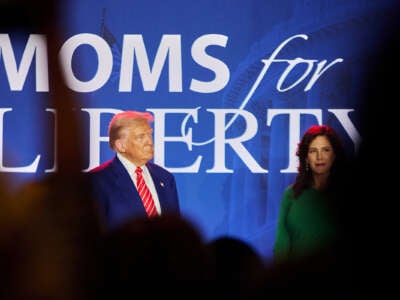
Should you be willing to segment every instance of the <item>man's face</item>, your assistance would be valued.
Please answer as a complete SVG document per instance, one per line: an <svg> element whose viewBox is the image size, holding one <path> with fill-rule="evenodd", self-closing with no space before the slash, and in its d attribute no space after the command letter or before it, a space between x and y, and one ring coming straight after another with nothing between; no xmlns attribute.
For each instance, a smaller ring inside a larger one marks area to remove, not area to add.
<svg viewBox="0 0 400 300"><path fill-rule="evenodd" d="M152 159L154 155L153 139L152 134L153 134L153 130L147 122L143 120L144 121L138 121L122 130L120 139L122 146L120 150L121 154L137 166L143 165Z"/></svg>

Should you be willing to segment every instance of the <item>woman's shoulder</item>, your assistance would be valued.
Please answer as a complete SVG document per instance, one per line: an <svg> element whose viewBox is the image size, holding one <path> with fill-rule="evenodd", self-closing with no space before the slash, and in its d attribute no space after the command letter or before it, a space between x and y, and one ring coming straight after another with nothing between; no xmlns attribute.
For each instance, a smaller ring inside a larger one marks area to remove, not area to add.
<svg viewBox="0 0 400 300"><path fill-rule="evenodd" d="M284 193L284 194L293 193L294 192L293 188L293 184L291 184L285 188Z"/></svg>
<svg viewBox="0 0 400 300"><path fill-rule="evenodd" d="M284 191L283 194L283 199L292 199L293 197L294 192L293 188L293 184L292 184L288 186L287 186Z"/></svg>
<svg viewBox="0 0 400 300"><path fill-rule="evenodd" d="M292 186L287 186L289 187L286 187L282 195L281 202L280 201L281 211L285 211L290 207L292 202L294 198L293 197L293 192Z"/></svg>
<svg viewBox="0 0 400 300"><path fill-rule="evenodd" d="M284 189L283 197L286 198L293 199L294 197L294 187L293 189L294 184L290 184L292 185L287 186L285 190ZM298 197L307 195L311 194L320 193L319 191L315 190L314 189L310 187L307 187L303 189Z"/></svg>

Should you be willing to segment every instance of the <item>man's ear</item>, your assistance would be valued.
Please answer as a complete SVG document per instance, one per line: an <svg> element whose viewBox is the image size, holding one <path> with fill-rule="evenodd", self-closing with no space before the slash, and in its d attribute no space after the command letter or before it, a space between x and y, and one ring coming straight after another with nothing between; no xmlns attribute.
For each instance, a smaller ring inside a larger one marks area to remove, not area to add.
<svg viewBox="0 0 400 300"><path fill-rule="evenodd" d="M124 143L121 139L117 139L115 142L115 146L117 151L120 152L124 153L126 151Z"/></svg>

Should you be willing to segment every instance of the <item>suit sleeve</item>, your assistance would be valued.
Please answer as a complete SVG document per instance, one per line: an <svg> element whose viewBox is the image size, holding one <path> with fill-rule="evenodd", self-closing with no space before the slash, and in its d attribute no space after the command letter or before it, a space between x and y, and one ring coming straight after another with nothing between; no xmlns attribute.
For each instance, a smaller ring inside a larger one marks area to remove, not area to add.
<svg viewBox="0 0 400 300"><path fill-rule="evenodd" d="M178 194L176 182L174 176L171 174L169 182L169 189L168 193L169 201L169 207L167 211L168 212L180 215L180 210Z"/></svg>

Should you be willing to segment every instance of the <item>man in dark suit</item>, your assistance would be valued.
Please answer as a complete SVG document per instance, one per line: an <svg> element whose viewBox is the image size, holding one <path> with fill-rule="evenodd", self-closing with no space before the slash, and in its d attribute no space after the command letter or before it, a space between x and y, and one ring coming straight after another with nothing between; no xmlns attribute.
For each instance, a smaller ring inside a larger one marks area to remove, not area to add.
<svg viewBox="0 0 400 300"><path fill-rule="evenodd" d="M116 153L114 158L89 171L91 179L93 194L98 203L101 214L104 218L105 225L109 228L113 228L133 218L152 216L151 212L147 212L139 194L137 186L137 175L135 171L137 167L141 168L144 181L150 192L155 207L154 216L169 214L180 215L177 189L175 179L171 172L149 161L154 157L153 132L151 125L153 121L153 117L149 112L126 111L117 114L111 119L108 129L109 145Z"/></svg>

